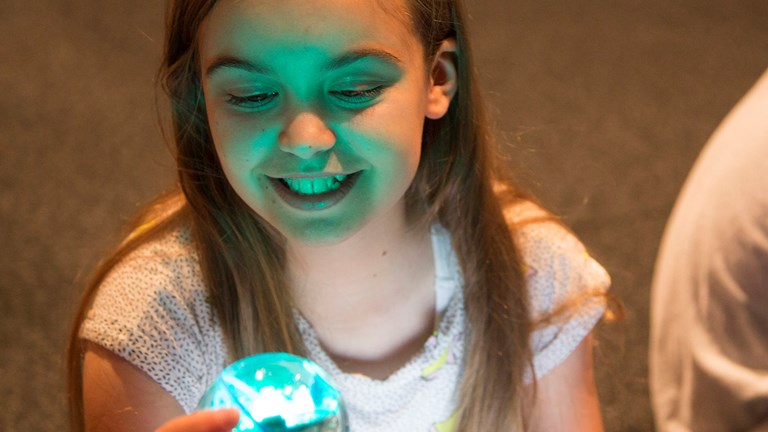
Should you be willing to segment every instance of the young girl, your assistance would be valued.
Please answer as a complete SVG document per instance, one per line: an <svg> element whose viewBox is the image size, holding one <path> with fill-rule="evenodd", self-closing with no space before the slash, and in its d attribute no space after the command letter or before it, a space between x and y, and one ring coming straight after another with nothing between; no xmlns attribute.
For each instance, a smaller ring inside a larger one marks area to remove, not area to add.
<svg viewBox="0 0 768 432"><path fill-rule="evenodd" d="M170 7L162 77L171 98L179 189L158 199L139 216L129 236L99 270L84 298L74 326L70 352L72 418L75 431L226 431L237 423L236 411L190 412L223 367L237 359L263 351L284 351L311 357L331 374L345 395L352 431L602 431L591 361L590 331L603 314L609 277L565 228L503 178L503 166L497 166L476 86L462 8L459 0L176 0Z"/></svg>

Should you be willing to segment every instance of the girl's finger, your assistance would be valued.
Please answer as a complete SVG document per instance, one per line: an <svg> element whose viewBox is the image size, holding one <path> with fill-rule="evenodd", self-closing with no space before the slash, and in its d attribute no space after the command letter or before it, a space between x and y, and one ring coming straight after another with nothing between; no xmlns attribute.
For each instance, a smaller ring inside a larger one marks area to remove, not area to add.
<svg viewBox="0 0 768 432"><path fill-rule="evenodd" d="M239 418L239 412L235 409L222 409L218 410L207 410L201 411L185 416L176 418L164 424L155 432L229 432L238 424Z"/></svg>

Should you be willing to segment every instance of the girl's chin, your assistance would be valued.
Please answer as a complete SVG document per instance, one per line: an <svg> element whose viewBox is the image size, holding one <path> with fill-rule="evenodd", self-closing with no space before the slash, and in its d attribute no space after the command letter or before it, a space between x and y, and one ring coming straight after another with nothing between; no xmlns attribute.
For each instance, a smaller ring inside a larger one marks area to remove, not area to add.
<svg viewBox="0 0 768 432"><path fill-rule="evenodd" d="M285 236L289 243L297 246L308 247L326 247L340 244L354 236L360 229L362 224L341 220L343 221L317 221L293 227L287 227L283 226L278 228L281 233Z"/></svg>

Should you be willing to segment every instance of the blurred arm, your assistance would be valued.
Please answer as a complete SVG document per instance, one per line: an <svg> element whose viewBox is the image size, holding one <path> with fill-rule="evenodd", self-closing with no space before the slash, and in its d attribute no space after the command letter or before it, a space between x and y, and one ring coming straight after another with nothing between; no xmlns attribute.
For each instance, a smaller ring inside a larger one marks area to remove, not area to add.
<svg viewBox="0 0 768 432"><path fill-rule="evenodd" d="M570 355L565 361L553 369L537 382L534 402L525 405L525 410L529 416L529 432L603 432L603 427L600 413L598 396L594 380L592 356L592 341L591 336L587 336ZM525 396L529 401L534 397L533 389L529 387Z"/></svg>
<svg viewBox="0 0 768 432"><path fill-rule="evenodd" d="M84 358L83 377L84 409L86 430L90 432L130 432L153 431L168 420L185 414L179 403L158 384L137 367L110 351L96 344L88 343Z"/></svg>

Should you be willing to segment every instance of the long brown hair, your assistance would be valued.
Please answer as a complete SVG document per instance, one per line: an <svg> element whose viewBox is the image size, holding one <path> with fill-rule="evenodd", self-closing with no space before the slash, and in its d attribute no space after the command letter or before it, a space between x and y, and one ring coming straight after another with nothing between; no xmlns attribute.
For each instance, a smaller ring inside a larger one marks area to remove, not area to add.
<svg viewBox="0 0 768 432"><path fill-rule="evenodd" d="M406 194L406 202L427 208L424 223L440 222L450 233L463 275L465 304L469 330L466 365L460 389L458 430L476 432L511 430L522 425L520 402L523 372L531 363L528 298L518 253L502 211L504 202L521 198L516 189L507 186L504 198L494 191L494 182L503 178L479 94L472 63L464 11L460 0L408 0L410 19L423 45L429 66L441 41L451 37L457 40L458 91L446 116L438 120L425 120L421 162L414 181ZM182 224L190 227L201 264L202 273L233 359L264 351L282 351L303 354L304 349L291 312L293 304L285 275L285 250L282 236L248 207L227 183L212 143L201 89L197 32L216 0L173 0L167 14L166 45L159 77L171 101L173 142L180 187L155 201L136 220L132 234L100 265L83 296L70 337L69 356L69 397L73 430L83 429L82 396L82 343L78 336L84 317L103 278L118 261L136 247Z"/></svg>

